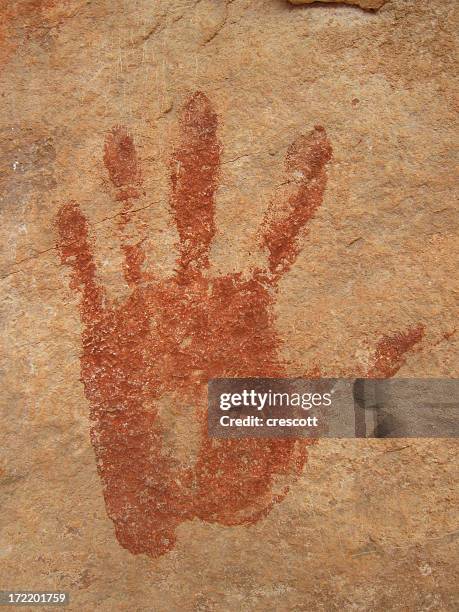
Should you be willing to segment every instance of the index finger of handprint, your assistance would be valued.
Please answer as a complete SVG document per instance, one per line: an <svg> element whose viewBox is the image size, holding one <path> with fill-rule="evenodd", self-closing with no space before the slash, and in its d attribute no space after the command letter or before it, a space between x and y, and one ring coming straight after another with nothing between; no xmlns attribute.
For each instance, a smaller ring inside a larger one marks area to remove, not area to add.
<svg viewBox="0 0 459 612"><path fill-rule="evenodd" d="M271 207L264 221L261 242L268 249L269 255L269 269L272 274L278 277L289 269L299 252L298 239L300 232L307 224L321 205L327 181L326 164L330 161L332 154L332 149L324 128L317 126L307 136L301 136L293 142L287 153L286 160L286 170L290 194L286 198L282 206L276 204Z"/></svg>
<svg viewBox="0 0 459 612"><path fill-rule="evenodd" d="M116 199L123 203L122 213L118 218L118 223L121 234L121 248L124 254L124 264L123 269L125 278L130 286L135 286L145 278L143 267L145 256L143 245L144 240L149 232L148 227L132 210L132 201L142 196L139 188L143 182L139 159L133 137L126 127L117 124L107 135L105 139L103 161L112 184L117 190Z"/></svg>
<svg viewBox="0 0 459 612"><path fill-rule="evenodd" d="M103 161L112 183L118 190L117 199L126 201L139 195L136 187L140 185L142 180L139 162L134 142L132 137L124 126L115 126L106 137L105 141Z"/></svg>

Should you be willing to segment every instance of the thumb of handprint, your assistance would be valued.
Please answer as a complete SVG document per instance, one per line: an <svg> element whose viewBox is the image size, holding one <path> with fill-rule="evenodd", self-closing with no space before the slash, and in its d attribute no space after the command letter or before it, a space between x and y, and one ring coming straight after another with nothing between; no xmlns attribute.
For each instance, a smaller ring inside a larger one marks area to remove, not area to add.
<svg viewBox="0 0 459 612"><path fill-rule="evenodd" d="M170 207L179 234L177 265L166 280L145 269L144 240L134 241L127 230L134 213L134 202L142 197L142 174L133 139L126 129L117 125L106 138L103 161L116 193L113 204L118 215L125 277L131 292L122 304L111 303L98 277L88 223L76 202L67 202L57 214L58 246L62 263L70 267L71 288L79 292L82 324L81 378L90 408L91 439L102 484L107 513L113 522L119 543L134 554L163 555L175 545L177 526L195 518L228 526L254 523L268 514L274 505L281 502L305 465L308 440L260 439L209 439L206 430L206 388L208 380L218 377L282 377L288 374L288 366L280 357L283 340L276 331L273 308L278 280L293 266L299 250L299 240L322 203L332 151L325 129L318 126L295 140L286 152L285 167L288 190L280 202L275 197L260 230L260 242L267 254L267 267L253 269L248 277L238 273L215 276L208 253L215 234L215 196L219 180L221 148L217 117L207 97L198 91L185 103L180 120L180 135L170 163ZM374 376L392 376L404 362L404 355L420 341L424 332L420 326L384 337L376 343L374 361L368 373ZM188 448L179 445L177 430L185 428Z"/></svg>

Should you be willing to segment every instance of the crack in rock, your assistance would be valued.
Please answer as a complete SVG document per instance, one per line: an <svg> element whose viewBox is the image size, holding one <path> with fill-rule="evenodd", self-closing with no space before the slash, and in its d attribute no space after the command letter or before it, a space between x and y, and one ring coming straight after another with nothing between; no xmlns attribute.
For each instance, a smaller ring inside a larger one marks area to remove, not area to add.
<svg viewBox="0 0 459 612"><path fill-rule="evenodd" d="M326 3L345 4L358 6L363 9L370 10L377 10L383 6L388 0L288 0L291 4L298 5L311 4L315 2L320 1Z"/></svg>

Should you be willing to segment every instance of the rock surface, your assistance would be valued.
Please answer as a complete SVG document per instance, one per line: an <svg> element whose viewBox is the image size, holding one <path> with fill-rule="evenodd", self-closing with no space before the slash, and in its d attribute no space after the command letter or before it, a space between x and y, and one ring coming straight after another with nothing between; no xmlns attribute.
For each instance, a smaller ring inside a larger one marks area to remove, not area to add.
<svg viewBox="0 0 459 612"><path fill-rule="evenodd" d="M319 4L312 10L295 10L284 1L106 0L23 0L0 7L0 81L2 98L0 162L2 371L2 422L0 462L2 589L69 590L72 610L362 610L452 611L458 609L457 444L456 440L324 440L306 449L283 446L243 448L227 455L204 443L199 413L205 406L205 378L216 373L267 372L295 376L320 372L326 376L380 375L458 377L457 288L458 223L454 154L458 108L453 78L458 14L456 0L393 0L377 13Z"/></svg>
<svg viewBox="0 0 459 612"><path fill-rule="evenodd" d="M327 3L336 3L338 2L342 4L356 5L364 9L376 10L382 7L388 0L287 0L292 4L298 5L305 4L311 4L319 1Z"/></svg>

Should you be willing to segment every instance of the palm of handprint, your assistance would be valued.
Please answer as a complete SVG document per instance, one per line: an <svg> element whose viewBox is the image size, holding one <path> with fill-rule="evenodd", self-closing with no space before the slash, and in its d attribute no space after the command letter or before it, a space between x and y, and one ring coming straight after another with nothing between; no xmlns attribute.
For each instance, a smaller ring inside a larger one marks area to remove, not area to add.
<svg viewBox="0 0 459 612"><path fill-rule="evenodd" d="M143 271L143 242L123 241L125 277L132 289L130 297L120 306L110 305L104 290L98 281L86 220L75 202L66 203L57 215L61 261L72 268L71 286L82 294L80 307L83 326L82 380L90 406L91 437L103 486L107 511L114 524L118 540L128 551L158 556L173 548L177 526L194 518L230 526L251 523L266 515L288 493L288 483L301 472L305 462L307 441L272 439L219 440L206 437L206 383L214 377L286 377L288 367L280 358L281 339L276 332L272 311L276 281L292 266L299 249L297 239L321 203L326 185L326 166L331 158L331 147L324 129L317 126L309 135L299 137L287 151L286 170L292 191L261 227L261 242L269 254L266 269L254 269L249 280L237 273L218 277L210 276L209 249L215 232L214 213L221 149L217 136L217 117L204 93L196 93L186 102L181 119L181 139L171 159L171 205L180 238L178 264L175 273L167 280L155 278ZM125 129L116 127L106 139L104 161L122 207L121 226L126 226L134 199L139 198L142 180L133 140ZM191 466L179 461L167 445L167 431L158 404L171 393L194 407L194 419L200 431L199 449ZM404 354L422 339L422 327L415 327L405 332L383 337L376 346L374 362L367 374L373 376L391 376L404 362Z"/></svg>

